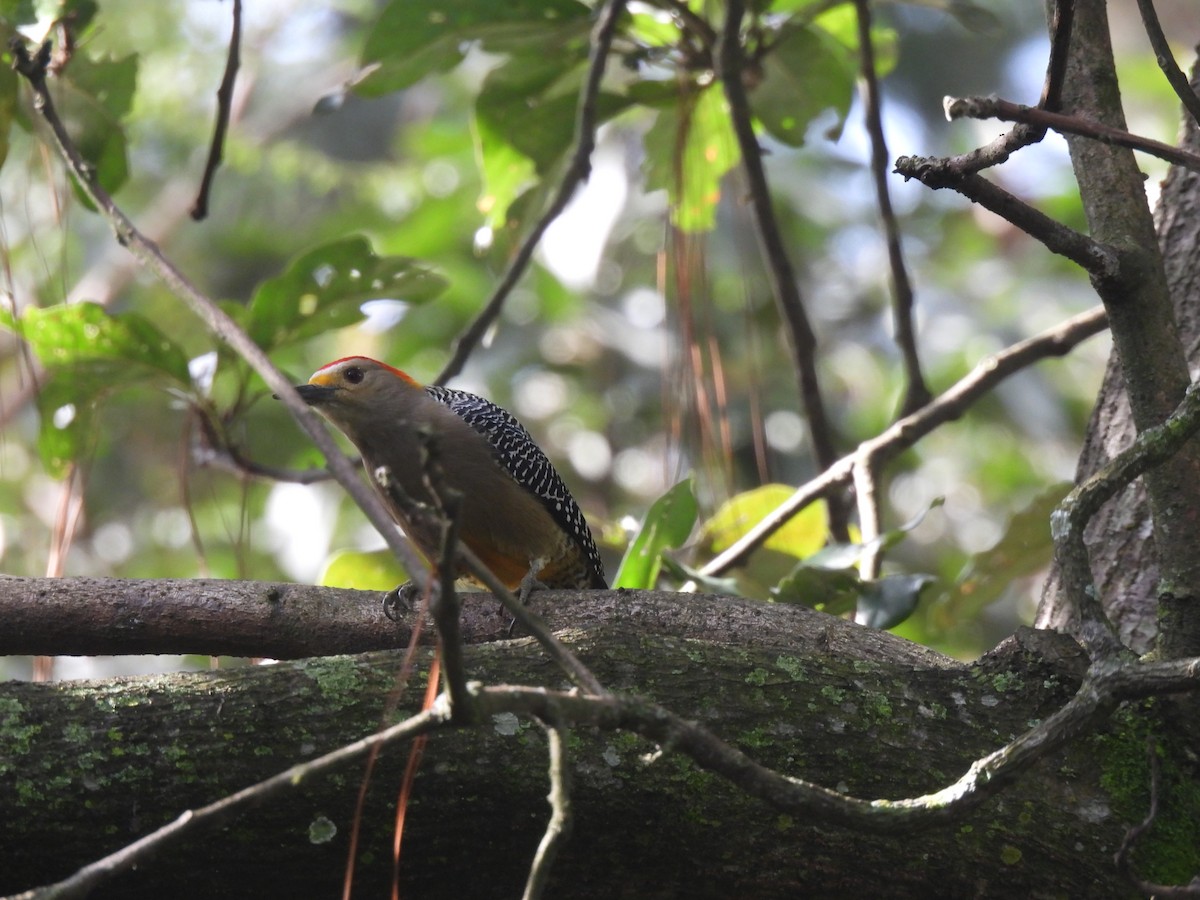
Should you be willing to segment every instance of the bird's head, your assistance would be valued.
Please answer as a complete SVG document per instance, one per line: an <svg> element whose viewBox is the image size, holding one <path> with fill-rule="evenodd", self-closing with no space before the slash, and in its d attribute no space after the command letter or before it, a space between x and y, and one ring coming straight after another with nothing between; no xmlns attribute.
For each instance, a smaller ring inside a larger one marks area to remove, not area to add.
<svg viewBox="0 0 1200 900"><path fill-rule="evenodd" d="M380 416L403 402L405 397L420 389L420 385L404 372L367 357L355 356L340 359L323 366L312 375L307 384L296 386L296 390L303 400L351 436L357 422L362 418L378 420Z"/></svg>

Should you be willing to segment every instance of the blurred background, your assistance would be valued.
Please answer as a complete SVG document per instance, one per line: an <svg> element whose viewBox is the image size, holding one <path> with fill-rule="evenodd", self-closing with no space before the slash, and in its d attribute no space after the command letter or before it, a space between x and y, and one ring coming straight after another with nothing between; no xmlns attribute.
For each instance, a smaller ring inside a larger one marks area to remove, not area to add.
<svg viewBox="0 0 1200 900"><path fill-rule="evenodd" d="M207 152L230 29L230 2L105 0L84 34L75 58L133 62L124 134L128 173L116 200L204 292L236 308L303 252L351 234L365 235L378 256L412 256L445 278L445 291L423 303L402 296L373 299L346 325L275 349L273 359L300 382L323 363L351 353L378 357L427 382L438 375L458 334L487 300L513 247L513 235L490 217L472 106L500 56L471 48L460 65L374 99L347 90L380 5L365 1L258 0L247 5L233 120L205 222L187 218ZM816 474L792 365L736 173L723 179L713 230L684 236L670 228L667 193L647 178L647 138L657 114L637 106L602 126L590 181L551 229L496 326L452 385L485 395L518 415L552 457L587 515L612 573L650 503L692 472L703 519L736 494L770 482L796 486ZM6 574L242 578L313 582L339 549L378 549L383 543L335 485L278 482L222 466L194 402L202 396L227 442L256 464L293 469L318 467L321 460L260 383L223 354L181 303L138 267L70 188L61 165L18 110L0 177L0 245L5 309L89 301L144 315L186 352L195 392L190 398L150 375L96 396L76 459L48 462L43 421L82 410L36 402L43 366L9 331L0 334L0 571ZM966 659L986 650L1031 616L1050 551L1047 511L1065 492L1108 351L1107 337L1098 335L1071 354L1022 373L890 465L882 485L887 528L924 516L888 556L885 570L936 575L900 633ZM888 262L868 164L870 149L857 97L843 123L832 111L812 121L799 148L764 137L768 175L820 345L819 368L842 454L889 425L902 398L903 374L892 332ZM968 373L981 358L1095 304L1087 278L999 219L961 199L889 178L917 303L917 338L934 393ZM936 5L877 5L878 25L893 32L895 64L884 78L883 119L890 155L950 155L974 148L1006 130L1002 122L945 122L941 97L993 93L1024 104L1038 101L1048 49L1041 2L991 0L986 27L975 31ZM1173 143L1179 114L1129 3L1112 8L1130 130ZM1064 143L1052 135L988 176L1061 221L1084 227ZM210 664L206 659L62 659L53 666L54 677L89 677ZM1181 66L1190 66L1200 29L1192 2L1157 3ZM31 659L0 659L0 677L30 678ZM1142 156L1151 198L1166 167ZM688 565L704 562L699 538L675 554ZM46 20L22 28L40 38Z"/></svg>

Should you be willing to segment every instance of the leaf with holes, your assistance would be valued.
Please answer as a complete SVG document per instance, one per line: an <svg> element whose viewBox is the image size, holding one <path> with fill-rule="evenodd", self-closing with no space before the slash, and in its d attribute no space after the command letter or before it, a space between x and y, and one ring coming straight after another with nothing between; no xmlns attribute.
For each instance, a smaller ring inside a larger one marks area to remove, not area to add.
<svg viewBox="0 0 1200 900"><path fill-rule="evenodd" d="M409 86L431 74L452 69L462 60L468 47L477 40L491 53L553 54L573 42L586 44L591 12L588 6L573 0L458 0L450 4L442 0L392 0L369 29L361 58L364 73L354 90L368 96L377 96Z"/></svg>
<svg viewBox="0 0 1200 900"><path fill-rule="evenodd" d="M378 257L365 237L353 236L308 251L295 260L282 275L264 282L255 293L242 320L248 333L263 349L271 349L356 322L362 317L361 303L374 299L392 299L412 303L423 303L438 295L448 286L446 279L421 262L407 257Z"/></svg>

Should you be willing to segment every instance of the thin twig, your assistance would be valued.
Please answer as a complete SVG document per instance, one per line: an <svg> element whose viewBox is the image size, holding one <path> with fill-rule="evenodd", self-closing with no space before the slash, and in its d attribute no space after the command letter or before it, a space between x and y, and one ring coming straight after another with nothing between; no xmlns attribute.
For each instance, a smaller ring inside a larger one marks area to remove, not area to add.
<svg viewBox="0 0 1200 900"><path fill-rule="evenodd" d="M569 730L557 723L544 723L548 741L548 754L550 790L547 798L551 807L551 815L531 866L522 900L539 900L544 894L551 870L559 850L569 834L571 822L570 770L567 755L567 746Z"/></svg>
<svg viewBox="0 0 1200 900"><path fill-rule="evenodd" d="M1069 48L1073 29L1075 0L1054 0L1050 21L1051 48L1042 92L1038 106L1049 111L1056 111L1060 108L1063 83L1066 75Z"/></svg>
<svg viewBox="0 0 1200 900"><path fill-rule="evenodd" d="M23 39L15 38L10 44L16 70L27 79L34 93L34 109L50 129L58 152L66 162L79 187L110 224L118 241L152 272L203 321L213 334L230 346L262 377L268 388L278 395L302 429L324 455L334 476L368 518L416 581L423 585L429 578L420 556L398 532L382 502L358 476L317 416L297 394L290 381L277 369L259 346L213 301L205 295L150 241L144 236L96 179L94 167L84 160L56 111L46 83L46 67L49 57L49 45L44 44L31 59Z"/></svg>
<svg viewBox="0 0 1200 900"><path fill-rule="evenodd" d="M958 160L902 156L896 160L895 171L907 178L915 178L932 189L952 189L1001 217L1045 245L1050 251L1073 261L1096 279L1107 280L1116 276L1119 267L1117 253L1103 244L1060 223L979 175L958 169Z"/></svg>
<svg viewBox="0 0 1200 900"><path fill-rule="evenodd" d="M859 564L859 572L861 580L870 581L878 577L882 563L883 549L882 542L877 540L882 532L882 517L877 488L877 474L874 462L869 453L860 453L852 469L852 480L854 484L860 534L859 540L864 549Z"/></svg>
<svg viewBox="0 0 1200 900"><path fill-rule="evenodd" d="M1194 120L1200 123L1200 98L1192 87L1187 77L1177 64L1163 31L1155 9L1152 0L1137 0L1139 10L1147 36L1155 53L1157 62L1168 82Z"/></svg>
<svg viewBox="0 0 1200 900"><path fill-rule="evenodd" d="M893 293L895 340L901 352L907 383L905 395L897 417L902 417L916 411L933 397L923 377L913 324L914 296L903 253L900 231L891 201L888 180L889 155L882 123L882 100L871 33L870 0L855 0L861 61L860 70L864 117L871 143L871 172L875 187L877 202L887 245ZM859 494L860 518L863 501Z"/></svg>
<svg viewBox="0 0 1200 900"><path fill-rule="evenodd" d="M986 119L991 118L1028 124L1040 128L1048 128L1062 134L1073 134L1105 143L1124 147L1143 152L1195 171L1200 171L1200 155L1159 141L1141 136L1091 120L1014 103L995 97L948 98L943 102L947 118L951 120L962 118Z"/></svg>
<svg viewBox="0 0 1200 900"><path fill-rule="evenodd" d="M594 149L598 114L597 98L618 21L626 0L606 0L593 29L587 76L580 94L576 113L575 146L555 196L544 214L539 218L521 244L488 302L455 342L453 353L434 383L442 385L460 373L468 358L500 313L509 295L524 273L542 236L569 203L577 187L587 180L591 170L591 155Z"/></svg>
<svg viewBox="0 0 1200 900"><path fill-rule="evenodd" d="M1096 307L1036 336L1025 340L980 361L970 373L922 409L899 421L798 489L791 497L733 545L700 569L703 575L720 575L742 562L791 518L809 504L850 479L856 464L863 454L869 455L877 466L914 445L934 429L961 416L972 404L1006 378L1047 357L1065 355L1080 342L1104 329L1107 319L1104 308Z"/></svg>
<svg viewBox="0 0 1200 900"><path fill-rule="evenodd" d="M231 114L233 93L240 61L241 28L242 24L242 0L233 0L232 11L233 21L226 66L217 94L217 115L211 144L200 187L190 214L193 220L200 221L207 217L209 197L216 171L222 161L224 145Z"/></svg>
<svg viewBox="0 0 1200 900"><path fill-rule="evenodd" d="M822 396L817 371L817 341L804 308L797 281L774 211L743 78L744 59L740 34L745 8L743 0L729 0L719 42L716 65L729 107L732 126L738 141L758 240L764 256L777 306L788 331L803 407L808 423L815 461L822 470L830 467L837 459L834 436ZM837 540L849 540L844 502L830 497L830 528Z"/></svg>

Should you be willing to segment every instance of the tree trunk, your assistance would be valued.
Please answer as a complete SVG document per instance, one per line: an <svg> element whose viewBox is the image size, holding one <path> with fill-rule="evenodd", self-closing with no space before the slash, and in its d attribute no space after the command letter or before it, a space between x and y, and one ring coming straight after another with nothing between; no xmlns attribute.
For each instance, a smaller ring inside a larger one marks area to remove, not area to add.
<svg viewBox="0 0 1200 900"><path fill-rule="evenodd" d="M1158 589L1161 576L1144 485L1140 479L1103 507L1088 526L1087 537L1094 579L1101 602L1119 630L1122 640L1138 654L1151 650L1157 635ZM1194 374L1200 355L1200 270L1195 253L1200 243L1200 174L1174 165L1164 181L1156 213L1157 232L1179 333ZM1087 479L1132 442L1135 433L1119 359L1112 354L1089 426L1077 469L1076 484ZM1074 626L1059 595L1058 573L1052 573L1045 587L1036 622L1036 626L1071 631ZM1200 153L1200 127L1185 114L1182 147Z"/></svg>
<svg viewBox="0 0 1200 900"><path fill-rule="evenodd" d="M755 801L681 755L626 733L577 728L568 743L574 782L574 830L555 867L549 897L708 897L881 896L1129 896L1129 887L1113 870L1112 855L1128 826L1144 818L1149 798L1145 736L1161 728L1152 711L1127 708L1107 728L1044 760L962 822L921 832L868 837L792 817ZM896 798L930 792L952 782L973 762L1060 707L1077 687L1083 659L1070 639L1027 631L969 667L897 638L804 609L716 597L599 591L559 604L559 633L612 691L649 695L780 771L865 798ZM3 684L0 845L6 849L0 891L14 891L61 878L180 814L377 729L394 689L401 654L385 652L109 683ZM547 817L546 739L535 723L502 716L488 730L445 731L429 741L409 813L401 875L405 897L518 897ZM313 779L219 831L172 846L138 871L121 876L97 896L334 896L340 886L362 763ZM1140 842L1135 860L1143 876L1185 882L1199 867L1200 791L1180 777L1167 751L1171 799L1160 823ZM394 802L407 753L386 750L375 772L363 822L356 882L359 896L381 896L388 881ZM468 677L492 684L562 682L530 640L523 638L467 647ZM337 830L326 843L309 842L326 818ZM420 690L409 684L400 707L410 712Z"/></svg>

